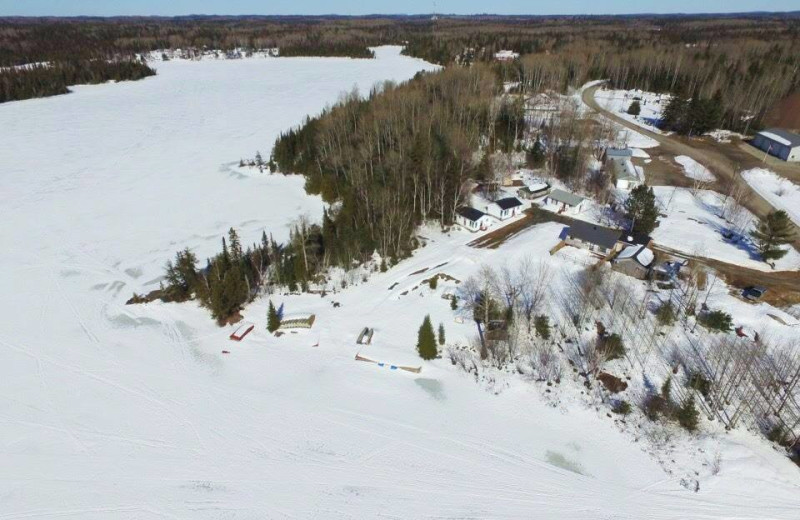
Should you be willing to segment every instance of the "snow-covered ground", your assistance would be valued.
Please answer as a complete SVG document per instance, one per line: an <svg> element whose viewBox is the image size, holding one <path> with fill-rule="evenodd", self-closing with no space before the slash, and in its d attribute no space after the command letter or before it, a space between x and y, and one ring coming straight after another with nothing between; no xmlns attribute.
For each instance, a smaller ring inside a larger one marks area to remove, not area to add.
<svg viewBox="0 0 800 520"><path fill-rule="evenodd" d="M657 186L653 188L661 208L660 226L651 234L657 244L691 255L702 256L761 270L771 270L770 266L760 259L753 243L745 235L735 242L724 239L722 233L732 228L732 224L719 217L722 211L723 197L714 191L698 189L694 195L690 189ZM787 255L776 262L777 270L792 270L800 268L800 253L789 247ZM741 220L751 223L756 219L744 208ZM752 229L752 224L742 226L745 231Z"/></svg>
<svg viewBox="0 0 800 520"><path fill-rule="evenodd" d="M138 82L75 88L75 94L0 105L0 124L12 129L0 143L3 188L0 197L4 250L0 262L3 319L0 324L0 518L148 519L153 518L530 518L796 518L800 481L795 467L762 440L741 432L693 441L676 458L693 459L699 468L717 450L722 460L718 476L703 469L699 493L688 492L649 455L635 431L623 434L604 411L576 403L553 406L533 384L508 376L490 392L444 360L425 362L419 375L354 361L357 334L364 325L376 328L373 343L388 362L405 361L413 353L416 331L425 314L444 324L451 342L473 336L474 326L457 322L442 294L456 285L442 280L434 292L421 281L439 272L464 280L485 261L498 265L529 255L550 263L555 272L578 269L590 257L577 250L546 253L557 241L562 226L542 223L494 250L476 250L464 245L476 235L422 230L427 245L389 272L349 280L350 288L330 295L272 296L290 312L315 312L314 329L276 338L265 333L267 299L259 299L243 312L257 327L241 344L226 339L235 327L217 328L206 311L192 304L123 305L131 293L156 288L164 262L185 245L204 256L218 249L221 234L234 225L246 243L257 239L263 229L285 239L289 221L304 213L318 217L323 203L302 193L302 178L239 173L236 162L260 149L265 156L277 133L317 111L355 83L365 92L376 80L404 79L431 65L399 56L396 48L379 50L376 61L312 58L160 63L158 76Z"/></svg>
<svg viewBox="0 0 800 520"><path fill-rule="evenodd" d="M661 118L663 110L670 100L670 96L666 94L658 94L637 89L631 90L598 89L595 93L595 99L600 106L622 118L654 132L661 133L657 126ZM630 106L637 99L640 104L640 113L637 117L627 113Z"/></svg>
<svg viewBox="0 0 800 520"><path fill-rule="evenodd" d="M717 179L708 169L690 157L681 155L674 158L676 162L683 167L686 176L697 181L708 182L713 182Z"/></svg>
<svg viewBox="0 0 800 520"><path fill-rule="evenodd" d="M776 173L766 169L757 168L743 172L742 175L745 180L750 186L773 206L778 209L784 210L797 225L800 225L800 187L789 180L778 175Z"/></svg>

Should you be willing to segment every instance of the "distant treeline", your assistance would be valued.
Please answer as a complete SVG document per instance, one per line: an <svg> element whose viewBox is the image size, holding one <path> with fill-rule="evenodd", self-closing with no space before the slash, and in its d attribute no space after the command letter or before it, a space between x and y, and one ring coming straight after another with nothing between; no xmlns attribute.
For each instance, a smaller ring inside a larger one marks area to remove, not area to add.
<svg viewBox="0 0 800 520"><path fill-rule="evenodd" d="M142 62L131 60L109 61L99 60L80 60L82 61L58 62L51 64L40 64L0 70L0 103L17 100L49 96L67 93L69 86L80 84L97 84L112 80L116 81L135 80L154 75L155 71Z"/></svg>

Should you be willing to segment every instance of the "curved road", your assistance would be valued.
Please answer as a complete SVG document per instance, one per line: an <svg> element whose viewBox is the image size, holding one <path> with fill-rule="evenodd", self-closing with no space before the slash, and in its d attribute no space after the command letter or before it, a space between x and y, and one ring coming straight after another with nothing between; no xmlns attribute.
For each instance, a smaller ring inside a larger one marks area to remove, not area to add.
<svg viewBox="0 0 800 520"><path fill-rule="evenodd" d="M731 183L737 183L745 187L749 196L745 197L744 206L759 218L763 217L775 208L742 180L739 174L740 167L756 167L750 164L755 158L739 150L735 157L740 161L734 161L726 151L703 142L702 149L690 143L689 139L681 136L667 135L656 133L628 121L601 107L595 99L594 95L599 85L585 89L582 94L582 101L594 111L622 126L637 132L653 139L659 143L661 149L674 156L683 155L690 157L710 170L718 179L712 188L720 192L725 192ZM800 234L795 226L795 240L792 245L800 252Z"/></svg>

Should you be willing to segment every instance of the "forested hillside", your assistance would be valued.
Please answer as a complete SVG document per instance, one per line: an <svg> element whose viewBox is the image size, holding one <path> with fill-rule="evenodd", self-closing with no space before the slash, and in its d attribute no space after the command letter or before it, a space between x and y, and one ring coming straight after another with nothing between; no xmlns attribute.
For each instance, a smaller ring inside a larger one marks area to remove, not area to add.
<svg viewBox="0 0 800 520"><path fill-rule="evenodd" d="M337 210L326 216L323 227L323 239L331 261L341 264L378 251L385 256L397 257L406 255L413 246L413 230L424 220L438 220L444 225L451 223L455 209L463 199L461 189L467 179L482 179L487 173L486 163L476 156L482 137L489 137L489 147L509 148L522 130L519 110L494 102L499 89L495 76L488 66L479 65L471 68L449 68L440 73L419 76L416 80L400 86L387 84L362 100L355 92L337 105L299 128L284 133L275 144L273 159L281 171L305 174L308 192L321 194L328 202L342 201Z"/></svg>

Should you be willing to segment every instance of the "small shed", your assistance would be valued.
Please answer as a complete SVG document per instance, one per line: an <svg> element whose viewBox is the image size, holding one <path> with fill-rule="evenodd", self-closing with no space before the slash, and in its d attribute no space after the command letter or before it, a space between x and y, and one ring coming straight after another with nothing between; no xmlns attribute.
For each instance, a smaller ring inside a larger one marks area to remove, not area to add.
<svg viewBox="0 0 800 520"><path fill-rule="evenodd" d="M554 189L544 198L544 207L549 210L559 213L574 214L578 214L583 211L585 204L585 199L575 194L559 189Z"/></svg>
<svg viewBox="0 0 800 520"><path fill-rule="evenodd" d="M233 331L229 337L229 339L236 341L240 341L254 329L254 324L249 322L243 322Z"/></svg>
<svg viewBox="0 0 800 520"><path fill-rule="evenodd" d="M524 199L531 200L539 199L549 194L551 188L550 184L542 181L526 185L518 190L519 197Z"/></svg>
<svg viewBox="0 0 800 520"><path fill-rule="evenodd" d="M612 267L618 271L638 279L647 279L654 264L655 258L654 252L645 246L628 245L612 260Z"/></svg>

